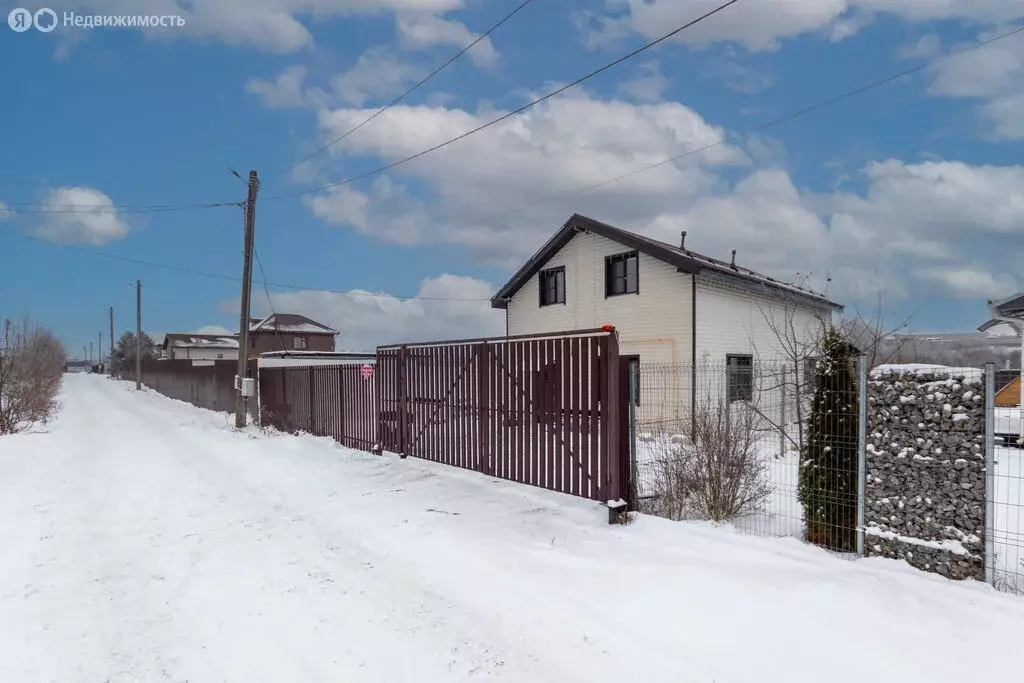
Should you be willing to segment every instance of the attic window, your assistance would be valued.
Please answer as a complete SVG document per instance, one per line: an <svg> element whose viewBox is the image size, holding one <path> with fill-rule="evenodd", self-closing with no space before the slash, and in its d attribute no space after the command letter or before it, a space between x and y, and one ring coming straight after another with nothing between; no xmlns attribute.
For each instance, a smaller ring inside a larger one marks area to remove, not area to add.
<svg viewBox="0 0 1024 683"><path fill-rule="evenodd" d="M621 254L606 257L606 297L638 293L638 252L634 251Z"/></svg>
<svg viewBox="0 0 1024 683"><path fill-rule="evenodd" d="M540 306L545 306L555 304L565 304L566 300L565 291L565 267L559 267L552 269L541 271L539 280L540 288Z"/></svg>
<svg viewBox="0 0 1024 683"><path fill-rule="evenodd" d="M307 338L303 336L294 336L293 341L294 349L303 350L307 348Z"/></svg>

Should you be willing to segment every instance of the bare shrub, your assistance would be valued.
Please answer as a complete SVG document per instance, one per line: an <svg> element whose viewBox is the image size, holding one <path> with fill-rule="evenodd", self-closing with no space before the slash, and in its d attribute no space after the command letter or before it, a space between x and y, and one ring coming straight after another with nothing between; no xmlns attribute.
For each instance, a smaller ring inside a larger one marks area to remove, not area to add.
<svg viewBox="0 0 1024 683"><path fill-rule="evenodd" d="M3 324L3 333L0 346L0 435L21 431L36 423L44 422L52 415L57 403L57 397L66 361L64 350L58 339L49 330L27 321L15 326L7 319Z"/></svg>
<svg viewBox="0 0 1024 683"><path fill-rule="evenodd" d="M654 494L640 506L650 513L676 520L697 519L726 521L761 511L772 493L768 463L758 451L753 410L739 402L730 404L723 400L705 400L694 413L692 421L684 420L668 431L676 435L660 434L643 444L649 455L643 465L647 490ZM681 435L691 433L692 437Z"/></svg>

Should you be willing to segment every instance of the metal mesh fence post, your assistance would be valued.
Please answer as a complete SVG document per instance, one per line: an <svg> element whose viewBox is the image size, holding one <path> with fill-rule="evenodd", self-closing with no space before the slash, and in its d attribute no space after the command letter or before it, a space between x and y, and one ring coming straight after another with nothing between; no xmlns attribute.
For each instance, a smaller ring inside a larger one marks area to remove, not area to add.
<svg viewBox="0 0 1024 683"><path fill-rule="evenodd" d="M990 585L995 585L995 476L996 472L995 451L995 365L989 362L985 367L985 502L985 555L984 559L986 582Z"/></svg>
<svg viewBox="0 0 1024 683"><path fill-rule="evenodd" d="M868 360L866 355L861 354L859 358L859 372L858 391L859 395L858 428L858 467L857 500L857 555L865 555L864 544L867 466L866 457L868 407Z"/></svg>

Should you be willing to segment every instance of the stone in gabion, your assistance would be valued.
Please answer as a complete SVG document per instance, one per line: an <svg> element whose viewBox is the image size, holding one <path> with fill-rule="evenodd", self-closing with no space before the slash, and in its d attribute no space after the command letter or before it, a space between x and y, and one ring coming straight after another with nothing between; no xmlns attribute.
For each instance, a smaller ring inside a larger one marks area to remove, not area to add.
<svg viewBox="0 0 1024 683"><path fill-rule="evenodd" d="M978 370L950 368L918 369L893 366L873 371L868 386L868 420L865 551L869 555L903 559L915 567L955 579L984 579L985 473L984 431L985 427L984 382Z"/></svg>

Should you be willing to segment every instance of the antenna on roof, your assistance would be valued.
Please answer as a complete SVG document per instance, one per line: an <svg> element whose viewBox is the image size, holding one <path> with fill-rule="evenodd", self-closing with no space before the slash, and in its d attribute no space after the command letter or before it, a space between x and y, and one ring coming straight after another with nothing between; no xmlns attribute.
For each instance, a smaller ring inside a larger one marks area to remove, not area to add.
<svg viewBox="0 0 1024 683"><path fill-rule="evenodd" d="M687 234L687 231L682 231L681 233L681 237L680 248L684 251L686 250L685 246L685 242Z"/></svg>
<svg viewBox="0 0 1024 683"><path fill-rule="evenodd" d="M737 269L736 262L736 256L737 250L733 249L732 252L732 260L730 266L731 268L735 270Z"/></svg>

